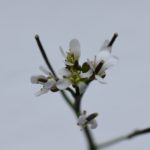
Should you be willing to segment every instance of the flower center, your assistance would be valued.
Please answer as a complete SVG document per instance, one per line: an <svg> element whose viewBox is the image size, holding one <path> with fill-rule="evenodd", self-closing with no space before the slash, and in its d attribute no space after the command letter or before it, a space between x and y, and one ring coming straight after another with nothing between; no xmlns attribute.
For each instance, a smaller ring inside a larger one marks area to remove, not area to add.
<svg viewBox="0 0 150 150"><path fill-rule="evenodd" d="M67 52L67 56L66 61L70 63L74 64L76 60L74 54L70 52Z"/></svg>
<svg viewBox="0 0 150 150"><path fill-rule="evenodd" d="M76 85L82 80L80 76L81 71L79 70L73 69L75 68L70 68L71 75L66 77L65 78L69 80L73 85Z"/></svg>

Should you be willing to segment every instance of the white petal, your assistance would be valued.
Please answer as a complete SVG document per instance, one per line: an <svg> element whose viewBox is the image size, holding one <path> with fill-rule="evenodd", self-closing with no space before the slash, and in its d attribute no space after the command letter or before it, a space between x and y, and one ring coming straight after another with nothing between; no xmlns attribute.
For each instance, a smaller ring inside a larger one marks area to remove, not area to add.
<svg viewBox="0 0 150 150"><path fill-rule="evenodd" d="M85 92L87 85L87 84L83 82L79 82L78 85L80 93L81 94Z"/></svg>
<svg viewBox="0 0 150 150"><path fill-rule="evenodd" d="M100 51L101 51L105 50L110 52L111 54L112 48L113 47L108 47L108 45L110 41L108 39L106 40L105 40L100 49Z"/></svg>
<svg viewBox="0 0 150 150"><path fill-rule="evenodd" d="M48 90L55 85L56 81L54 79L50 79L45 83L44 83L43 87L44 89L48 89Z"/></svg>
<svg viewBox="0 0 150 150"><path fill-rule="evenodd" d="M41 90L34 94L37 96L40 96L48 92L50 90L43 88Z"/></svg>
<svg viewBox="0 0 150 150"><path fill-rule="evenodd" d="M117 64L117 63L119 59L116 57L115 56L111 56L104 64L102 68L103 71L105 71L111 67Z"/></svg>
<svg viewBox="0 0 150 150"><path fill-rule="evenodd" d="M94 119L90 121L89 124L91 129L93 129L97 128L98 125L95 119Z"/></svg>
<svg viewBox="0 0 150 150"><path fill-rule="evenodd" d="M76 39L72 39L69 44L69 48L71 52L73 52L76 58L78 59L80 56L80 44L78 40Z"/></svg>
<svg viewBox="0 0 150 150"><path fill-rule="evenodd" d="M86 73L82 73L81 71L80 77L83 78L88 78L92 76L93 72L92 68L91 70L90 68Z"/></svg>
<svg viewBox="0 0 150 150"><path fill-rule="evenodd" d="M50 71L44 67L42 66L40 66L39 69L44 73L47 75L51 74L50 73Z"/></svg>
<svg viewBox="0 0 150 150"><path fill-rule="evenodd" d="M38 75L36 76L31 76L31 80L30 78L31 82L31 83L36 84L41 83L37 80L41 78L43 79L46 79L46 77L42 75Z"/></svg>
<svg viewBox="0 0 150 150"><path fill-rule="evenodd" d="M37 84L38 82L38 80L39 76L31 76L30 81L32 82L30 83Z"/></svg>
<svg viewBox="0 0 150 150"><path fill-rule="evenodd" d="M73 66L74 64L67 61L65 61L65 64L69 66Z"/></svg>
<svg viewBox="0 0 150 150"><path fill-rule="evenodd" d="M87 59L87 62L91 69L94 71L95 69L93 63L95 62L89 61L91 60ZM94 56L94 58L95 58L95 57Z"/></svg>
<svg viewBox="0 0 150 150"><path fill-rule="evenodd" d="M66 54L61 46L59 46L59 49L63 57L66 58L67 57Z"/></svg>
<svg viewBox="0 0 150 150"><path fill-rule="evenodd" d="M96 59L97 57L98 63L103 60L106 61L111 57L111 54L107 51L100 51L97 56Z"/></svg>
<svg viewBox="0 0 150 150"><path fill-rule="evenodd" d="M61 90L63 90L70 86L72 84L68 81L70 80L63 79L59 79L56 83L56 87Z"/></svg>
<svg viewBox="0 0 150 150"><path fill-rule="evenodd" d="M86 117L85 115L80 115L78 119L78 123L76 123L80 126L82 126L87 122Z"/></svg>
<svg viewBox="0 0 150 150"><path fill-rule="evenodd" d="M65 76L68 77L72 74L71 73L67 68L63 68L59 70L58 72L61 76Z"/></svg>
<svg viewBox="0 0 150 150"><path fill-rule="evenodd" d="M103 79L98 75L95 75L96 80L102 84L107 84L107 82L102 80L105 80Z"/></svg>

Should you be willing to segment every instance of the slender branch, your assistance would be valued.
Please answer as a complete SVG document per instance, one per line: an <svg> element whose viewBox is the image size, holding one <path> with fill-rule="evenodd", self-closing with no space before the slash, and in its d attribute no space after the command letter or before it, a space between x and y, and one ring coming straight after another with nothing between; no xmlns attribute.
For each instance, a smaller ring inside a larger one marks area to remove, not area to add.
<svg viewBox="0 0 150 150"><path fill-rule="evenodd" d="M62 96L70 107L74 110L75 109L73 104L69 98L68 97L65 91L60 91L60 92Z"/></svg>
<svg viewBox="0 0 150 150"><path fill-rule="evenodd" d="M42 44L38 35L36 35L35 38L36 41L40 51L46 64L56 79L57 79L57 76L54 70L53 69L52 65L50 63L45 51Z"/></svg>
<svg viewBox="0 0 150 150"><path fill-rule="evenodd" d="M148 133L150 133L150 126L149 128L145 128L140 130L136 130L128 135L128 139L134 138L134 137Z"/></svg>
<svg viewBox="0 0 150 150"><path fill-rule="evenodd" d="M75 92L70 88L65 89L70 92L73 97L75 97Z"/></svg>
<svg viewBox="0 0 150 150"><path fill-rule="evenodd" d="M88 127L85 127L84 132L84 134L88 142L89 146L89 150L96 150L97 149L96 144L95 145L94 139L91 132L90 131Z"/></svg>
<svg viewBox="0 0 150 150"><path fill-rule="evenodd" d="M75 98L74 96L75 102L75 110L78 115L78 117L81 113L81 107L80 109L81 105L81 95L79 89L79 87L77 86L74 88L76 89Z"/></svg>
<svg viewBox="0 0 150 150"><path fill-rule="evenodd" d="M150 126L149 128L145 128L140 130L136 130L126 135L121 136L108 141L98 145L97 148L100 149L106 148L113 145L117 144L126 140L129 140L134 138L135 137L149 133L150 133Z"/></svg>

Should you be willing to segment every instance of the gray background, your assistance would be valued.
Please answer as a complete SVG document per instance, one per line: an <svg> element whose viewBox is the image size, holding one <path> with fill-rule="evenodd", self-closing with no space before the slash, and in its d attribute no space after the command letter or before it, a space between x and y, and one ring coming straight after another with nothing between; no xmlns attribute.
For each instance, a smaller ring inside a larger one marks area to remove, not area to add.
<svg viewBox="0 0 150 150"><path fill-rule="evenodd" d="M38 98L34 96L34 93L39 90L40 86L30 84L30 76L42 73L37 69L41 65L45 65L43 60L38 50L36 43L33 36L38 33L53 65L57 70L64 66L63 59L57 46L62 45L66 50L68 47L68 42L73 38L78 38L81 43L82 51L81 62L87 58L92 58L98 51L101 44L106 38L110 38L114 32L118 32L119 36L113 48L113 54L120 58L119 64L109 71L106 79L108 83L107 85L102 85L97 82L93 82L89 88L83 99L82 108L87 110L90 113L95 112L99 113L98 121L99 125L97 129L93 131L97 142L101 142L116 136L127 133L133 129L146 127L150 125L150 99L149 101L150 93L149 91L150 87L150 58L150 2L147 0L60 0L0 0L0 66L1 70L0 77L0 147L1 150L48 150L52 149L56 150L61 149L82 150L86 149L86 144L83 136L76 124L76 120L71 111L62 99L58 93L49 93ZM109 148L112 150L149 150L150 146L150 135L145 135L128 142L124 142Z"/></svg>

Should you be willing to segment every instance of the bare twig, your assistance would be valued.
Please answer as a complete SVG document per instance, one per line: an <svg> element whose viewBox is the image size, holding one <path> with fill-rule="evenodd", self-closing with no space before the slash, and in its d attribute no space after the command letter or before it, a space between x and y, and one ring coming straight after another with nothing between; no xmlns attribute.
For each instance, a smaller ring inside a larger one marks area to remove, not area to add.
<svg viewBox="0 0 150 150"><path fill-rule="evenodd" d="M123 141L131 139L135 137L149 133L150 133L150 127L146 128L140 130L136 130L126 135L121 136L108 141L100 144L96 147L99 149L101 149L106 148L119 143Z"/></svg>

